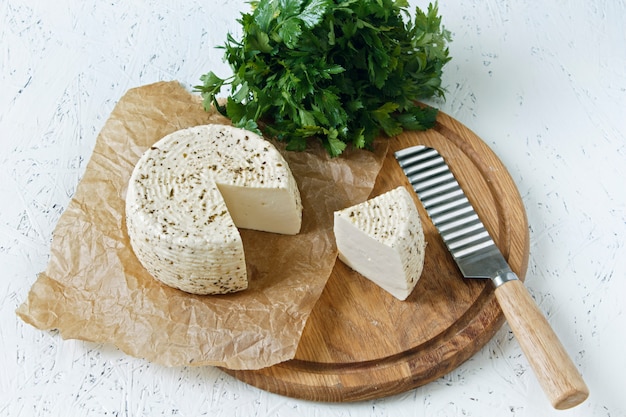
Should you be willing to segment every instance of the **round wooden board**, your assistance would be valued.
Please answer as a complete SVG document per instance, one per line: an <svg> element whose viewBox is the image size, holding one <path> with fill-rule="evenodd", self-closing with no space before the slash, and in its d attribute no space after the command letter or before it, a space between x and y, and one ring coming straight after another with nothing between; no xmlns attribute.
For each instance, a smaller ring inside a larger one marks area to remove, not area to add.
<svg viewBox="0 0 626 417"><path fill-rule="evenodd" d="M427 246L423 273L413 292L406 301L399 301L338 261L319 300L306 324L294 359L261 370L245 371L223 370L238 379L259 388L286 396L317 401L341 402L365 400L397 394L425 384L450 372L482 348L505 322L489 280L464 279L416 196L415 198L422 220ZM412 189L392 154L396 150L419 144L436 148L446 160L513 270L524 280L528 261L529 239L526 215L518 190L503 164L484 142L459 122L440 112L435 128L425 132L407 132L390 140L390 148L372 194L374 196L401 185Z"/></svg>

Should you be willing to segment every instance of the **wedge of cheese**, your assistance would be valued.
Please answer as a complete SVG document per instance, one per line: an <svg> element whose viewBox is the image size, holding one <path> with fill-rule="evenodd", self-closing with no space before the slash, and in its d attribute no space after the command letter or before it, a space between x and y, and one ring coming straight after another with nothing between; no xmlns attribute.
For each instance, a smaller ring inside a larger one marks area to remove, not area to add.
<svg viewBox="0 0 626 417"><path fill-rule="evenodd" d="M426 245L419 214L412 198L406 188L399 187L359 204L334 213L334 232L340 260L400 300L405 300L413 290L422 272Z"/></svg>
<svg viewBox="0 0 626 417"><path fill-rule="evenodd" d="M221 294L247 289L247 275L244 251L238 227L283 234L298 234L301 224L302 206L298 187L286 161L272 144L254 133L229 126L211 124L177 131L164 137L144 153L134 168L128 186L126 206L127 228L131 245L138 259L150 274L165 284L193 294Z"/></svg>

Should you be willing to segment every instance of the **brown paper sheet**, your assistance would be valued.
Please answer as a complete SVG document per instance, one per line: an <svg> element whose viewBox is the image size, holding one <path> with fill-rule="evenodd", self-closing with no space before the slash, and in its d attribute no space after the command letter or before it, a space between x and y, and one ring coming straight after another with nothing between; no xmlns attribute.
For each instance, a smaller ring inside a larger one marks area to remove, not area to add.
<svg viewBox="0 0 626 417"><path fill-rule="evenodd" d="M321 146L302 152L281 151L289 163L300 189L304 207L302 232L294 237L241 229L249 275L249 288L242 292L221 296L196 296L162 285L150 276L137 260L129 244L124 215L126 186L134 165L144 151L160 138L176 130L199 124L229 122L218 114L204 112L198 96L187 92L178 82L160 82L130 90L121 98L99 135L91 158L74 196L54 230L50 262L31 288L27 299L16 311L23 320L40 329L58 329L62 338L111 343L128 354L167 366L212 365L233 369L259 369L293 358L304 326L329 277L336 259L336 248L332 231L332 211L363 201L369 196L387 150L386 142L378 142L374 152L351 150L342 157L329 160Z"/></svg>

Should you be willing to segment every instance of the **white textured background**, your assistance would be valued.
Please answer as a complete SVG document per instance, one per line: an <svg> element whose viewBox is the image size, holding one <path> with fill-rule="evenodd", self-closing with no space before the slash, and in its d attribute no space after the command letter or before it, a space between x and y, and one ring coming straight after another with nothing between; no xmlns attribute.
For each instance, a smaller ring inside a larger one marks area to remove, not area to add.
<svg viewBox="0 0 626 417"><path fill-rule="evenodd" d="M162 80L177 80L193 86L207 70L229 74L215 45L223 44L227 30L239 33L235 20L248 6L242 0L168 1L0 0L0 416L367 416L592 416L621 417L626 415L626 321L623 304L626 293L626 8L625 0L551 1L440 0L445 25L453 34L452 61L446 68L447 102L434 103L472 129L490 145L508 167L523 197L530 225L531 249L527 286L578 365L592 391L589 400L575 409L558 412L551 409L507 325L476 355L452 373L428 385L391 398L352 404L311 403L277 396L246 385L212 368L167 369L127 356L109 346L62 339L54 332L42 332L22 323L14 312L47 262L52 229L73 194L101 128L116 102L130 88ZM411 3L425 8L425 0Z"/></svg>

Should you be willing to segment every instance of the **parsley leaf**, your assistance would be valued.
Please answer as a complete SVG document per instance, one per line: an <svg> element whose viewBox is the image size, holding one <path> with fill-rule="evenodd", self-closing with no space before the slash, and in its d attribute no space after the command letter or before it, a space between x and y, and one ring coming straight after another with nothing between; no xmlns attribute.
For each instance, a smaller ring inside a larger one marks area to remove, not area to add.
<svg viewBox="0 0 626 417"><path fill-rule="evenodd" d="M450 33L442 26L436 2L425 11L417 8L411 21L407 0L260 0L251 2L253 8L250 13L243 13L238 21L242 26L243 39L237 40L227 34L224 57L234 72L231 77L222 80L211 71L200 78L202 84L194 88L203 95L205 109L215 106L237 126L274 136L286 142L289 150L305 150L309 140L320 140L331 156L340 155L348 145L368 149L375 138L381 135L394 136L406 129L423 130L434 126L437 109L417 105L416 101L435 96L444 97L441 81L442 69L450 59L447 45L450 41ZM218 106L217 98L224 87L230 87L230 93L225 106Z"/></svg>

